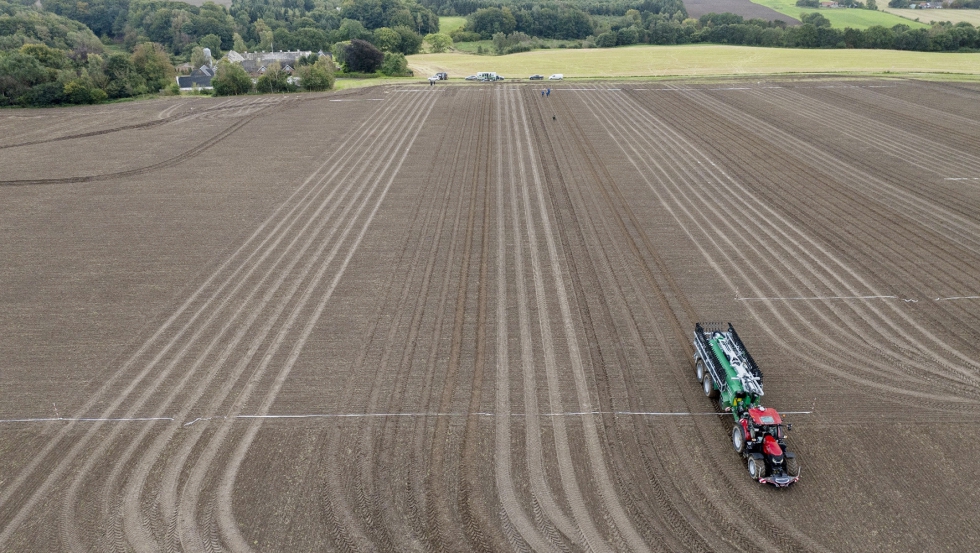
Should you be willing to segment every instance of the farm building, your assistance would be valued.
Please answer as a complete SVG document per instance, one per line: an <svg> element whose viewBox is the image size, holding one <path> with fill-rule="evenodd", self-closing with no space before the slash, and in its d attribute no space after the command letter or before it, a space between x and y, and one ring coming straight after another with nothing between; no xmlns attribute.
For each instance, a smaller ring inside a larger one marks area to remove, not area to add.
<svg viewBox="0 0 980 553"><path fill-rule="evenodd" d="M187 76L177 76L176 79L181 91L187 91L192 90L195 88L208 90L212 89L211 81L215 73L214 67L205 65L197 69Z"/></svg>
<svg viewBox="0 0 980 553"><path fill-rule="evenodd" d="M251 76L258 76L265 72L265 68L273 62L278 62L285 70L290 71L297 66L298 60L303 57L310 56L313 52L300 50L292 51L264 52L249 52L241 53L231 50L224 57L230 62L240 64ZM317 53L320 57L326 55L321 51Z"/></svg>

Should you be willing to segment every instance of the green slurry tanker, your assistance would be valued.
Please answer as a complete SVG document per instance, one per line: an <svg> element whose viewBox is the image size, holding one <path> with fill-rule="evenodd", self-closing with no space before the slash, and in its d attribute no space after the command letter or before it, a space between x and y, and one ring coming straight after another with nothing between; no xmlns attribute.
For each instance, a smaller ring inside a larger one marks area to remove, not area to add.
<svg viewBox="0 0 980 553"><path fill-rule="evenodd" d="M694 336L696 375L707 397L718 400L723 411L733 414L732 445L746 460L750 476L759 482L784 488L798 481L800 476L800 467L794 453L786 451L785 434L789 426L784 427L779 413L774 409L762 406L763 386L763 375L729 322L725 330L723 323L696 323Z"/></svg>

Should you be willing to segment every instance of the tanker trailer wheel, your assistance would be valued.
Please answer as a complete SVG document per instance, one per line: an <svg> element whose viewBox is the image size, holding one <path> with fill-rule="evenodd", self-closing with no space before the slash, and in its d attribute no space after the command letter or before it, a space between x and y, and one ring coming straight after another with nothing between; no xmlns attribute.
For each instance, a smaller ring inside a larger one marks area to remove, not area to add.
<svg viewBox="0 0 980 553"><path fill-rule="evenodd" d="M740 454L744 454L746 447L746 441L743 429L740 424L735 424L732 431L732 442L734 449Z"/></svg>
<svg viewBox="0 0 980 553"><path fill-rule="evenodd" d="M703 382L705 375L706 371L704 363L702 359L698 358L696 364L696 377L698 382Z"/></svg>
<svg viewBox="0 0 980 553"><path fill-rule="evenodd" d="M795 456L791 457L787 456L786 459L786 471L788 475L794 477L798 477L801 471L798 460Z"/></svg>
<svg viewBox="0 0 980 553"><path fill-rule="evenodd" d="M711 399L717 398L719 395L719 391L715 390L712 379L709 375L705 375L703 382L703 390L706 396Z"/></svg>
<svg viewBox="0 0 980 553"><path fill-rule="evenodd" d="M752 457L748 457L747 466L750 477L755 480L759 480L765 476L765 465L763 460L759 460Z"/></svg>

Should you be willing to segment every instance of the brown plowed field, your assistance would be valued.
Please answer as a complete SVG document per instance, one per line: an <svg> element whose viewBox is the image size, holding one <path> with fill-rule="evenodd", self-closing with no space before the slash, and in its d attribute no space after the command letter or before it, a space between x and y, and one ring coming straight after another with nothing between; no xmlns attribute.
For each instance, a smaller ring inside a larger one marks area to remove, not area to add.
<svg viewBox="0 0 980 553"><path fill-rule="evenodd" d="M504 85L369 88L346 93L221 99L187 98L68 110L12 111L0 115L0 353L0 551L974 551L980 549L977 524L980 410L980 87L899 80L559 85L544 99L535 87ZM766 375L766 401L795 425L788 442L801 458L802 481L785 491L754 484L729 442L730 417L717 415L693 376L691 332L696 321L733 321Z"/></svg>

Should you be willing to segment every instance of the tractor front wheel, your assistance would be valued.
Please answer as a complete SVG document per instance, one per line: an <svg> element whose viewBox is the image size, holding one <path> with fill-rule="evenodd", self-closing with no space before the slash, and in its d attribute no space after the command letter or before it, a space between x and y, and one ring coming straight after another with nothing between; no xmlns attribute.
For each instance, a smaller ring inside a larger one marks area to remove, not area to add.
<svg viewBox="0 0 980 553"><path fill-rule="evenodd" d="M758 480L765 476L765 464L763 460L759 460L749 456L747 463L748 471L751 478Z"/></svg>
<svg viewBox="0 0 980 553"><path fill-rule="evenodd" d="M786 459L786 471L788 475L794 477L798 477L801 471L799 465L798 460L795 456L791 457L787 456Z"/></svg>
<svg viewBox="0 0 980 553"><path fill-rule="evenodd" d="M746 441L743 429L740 424L735 424L732 431L732 443L734 448L739 454L743 454L746 449Z"/></svg>

